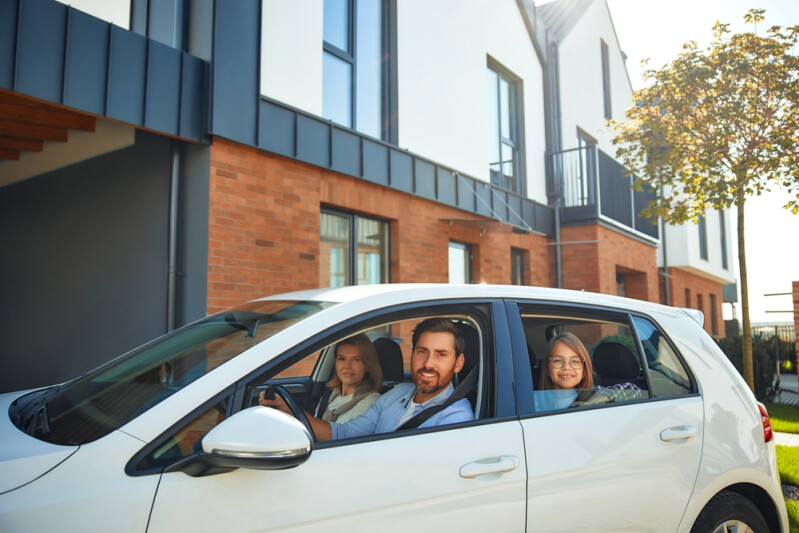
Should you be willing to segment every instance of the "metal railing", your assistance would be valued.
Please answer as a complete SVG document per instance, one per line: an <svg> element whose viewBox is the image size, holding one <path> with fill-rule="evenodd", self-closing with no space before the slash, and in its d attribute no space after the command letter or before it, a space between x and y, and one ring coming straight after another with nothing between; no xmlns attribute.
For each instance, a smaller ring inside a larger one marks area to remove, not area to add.
<svg viewBox="0 0 799 533"><path fill-rule="evenodd" d="M588 146L547 154L547 193L550 198L562 198L562 220L567 223L593 223L602 217L612 220L655 239L658 239L658 225L641 215L641 211L656 197L652 190L636 191L632 189L632 178L624 175L623 166L595 146Z"/></svg>

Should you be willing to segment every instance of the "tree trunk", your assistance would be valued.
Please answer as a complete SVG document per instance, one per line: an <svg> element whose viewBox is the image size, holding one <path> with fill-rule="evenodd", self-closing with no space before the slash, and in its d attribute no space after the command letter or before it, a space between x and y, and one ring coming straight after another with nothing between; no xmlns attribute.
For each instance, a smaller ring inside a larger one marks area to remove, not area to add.
<svg viewBox="0 0 799 533"><path fill-rule="evenodd" d="M754 380L752 340L750 320L748 290L748 281L746 263L745 244L744 221L744 213L745 195L740 188L737 194L738 198L737 205L738 212L737 216L738 246L738 255L739 271L741 286L741 300L743 331L742 336L743 358L743 366L744 378L750 389L754 392Z"/></svg>

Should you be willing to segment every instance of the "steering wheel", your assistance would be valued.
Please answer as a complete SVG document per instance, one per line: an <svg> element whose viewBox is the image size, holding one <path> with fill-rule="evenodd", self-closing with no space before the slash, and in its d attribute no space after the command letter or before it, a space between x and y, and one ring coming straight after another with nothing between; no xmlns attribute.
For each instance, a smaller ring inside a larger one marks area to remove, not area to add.
<svg viewBox="0 0 799 533"><path fill-rule="evenodd" d="M271 391L273 392L281 397L287 405L294 417L304 425L309 432L312 439L315 443L316 439L315 434L308 418L302 408L300 408L296 401L288 390L283 385L275 384L270 384L265 389L265 396L269 399Z"/></svg>

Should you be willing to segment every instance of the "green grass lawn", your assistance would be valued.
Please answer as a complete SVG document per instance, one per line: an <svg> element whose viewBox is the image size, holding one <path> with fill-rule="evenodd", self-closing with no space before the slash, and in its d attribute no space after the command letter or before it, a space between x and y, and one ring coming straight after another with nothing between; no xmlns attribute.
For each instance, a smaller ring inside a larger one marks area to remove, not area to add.
<svg viewBox="0 0 799 533"><path fill-rule="evenodd" d="M770 420L774 431L789 433L799 433L799 408L780 404L771 403L766 405ZM777 446L777 464L782 482L799 486L799 447ZM799 533L799 502L786 499L786 505L790 522L790 533Z"/></svg>
<svg viewBox="0 0 799 533"><path fill-rule="evenodd" d="M774 403L768 403L766 406L774 431L797 434L799 431L799 407L790 406Z"/></svg>

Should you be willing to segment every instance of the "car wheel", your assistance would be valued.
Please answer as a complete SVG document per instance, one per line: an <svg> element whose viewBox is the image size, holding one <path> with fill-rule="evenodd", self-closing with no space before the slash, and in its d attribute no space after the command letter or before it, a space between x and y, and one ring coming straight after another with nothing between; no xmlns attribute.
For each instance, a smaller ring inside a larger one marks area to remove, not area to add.
<svg viewBox="0 0 799 533"><path fill-rule="evenodd" d="M768 526L763 516L755 505L748 499L732 491L722 491L711 499L699 515L690 533L768 533Z"/></svg>

